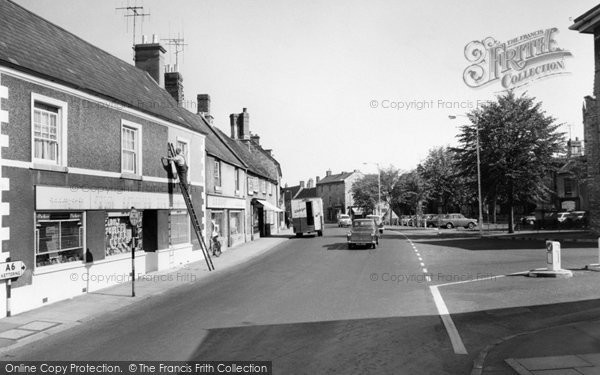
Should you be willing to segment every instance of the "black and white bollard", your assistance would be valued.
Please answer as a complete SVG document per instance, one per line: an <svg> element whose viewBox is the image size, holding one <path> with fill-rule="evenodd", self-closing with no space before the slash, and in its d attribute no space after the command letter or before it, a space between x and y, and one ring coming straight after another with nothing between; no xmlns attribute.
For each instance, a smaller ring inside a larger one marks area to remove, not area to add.
<svg viewBox="0 0 600 375"><path fill-rule="evenodd" d="M546 257L547 267L538 269L531 270L528 275L530 277L542 277L565 278L569 278L573 276L572 272L561 268L561 249L560 242L556 241L546 241Z"/></svg>

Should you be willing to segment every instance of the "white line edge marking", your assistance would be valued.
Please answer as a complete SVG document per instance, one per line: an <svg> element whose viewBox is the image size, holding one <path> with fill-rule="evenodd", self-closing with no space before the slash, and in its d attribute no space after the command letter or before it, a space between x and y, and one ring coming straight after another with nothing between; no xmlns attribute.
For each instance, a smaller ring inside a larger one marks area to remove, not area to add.
<svg viewBox="0 0 600 375"><path fill-rule="evenodd" d="M420 263L421 267L424 267L426 265L422 262Z"/></svg>
<svg viewBox="0 0 600 375"><path fill-rule="evenodd" d="M438 286L434 286L430 286L430 290L433 296L436 307L448 334L455 354L468 354L458 331L449 313L446 305L438 289Z"/></svg>
<svg viewBox="0 0 600 375"><path fill-rule="evenodd" d="M423 272L425 273L429 273L428 272L427 268L423 268Z"/></svg>
<svg viewBox="0 0 600 375"><path fill-rule="evenodd" d="M495 279L499 278L506 277L506 275L497 275L499 276L494 276L469 280L460 281L442 284L439 284L435 287L449 286L454 285L467 283Z"/></svg>

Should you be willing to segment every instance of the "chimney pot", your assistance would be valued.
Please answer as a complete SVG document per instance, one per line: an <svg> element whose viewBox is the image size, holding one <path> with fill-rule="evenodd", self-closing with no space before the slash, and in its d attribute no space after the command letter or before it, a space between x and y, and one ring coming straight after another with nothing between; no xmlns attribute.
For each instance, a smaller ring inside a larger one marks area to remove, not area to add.
<svg viewBox="0 0 600 375"><path fill-rule="evenodd" d="M304 188L305 186L305 182L304 181L300 181L299 185L300 185L301 188Z"/></svg>
<svg viewBox="0 0 600 375"><path fill-rule="evenodd" d="M152 42L153 44L157 44L159 43L159 39L157 34L153 34Z"/></svg>
<svg viewBox="0 0 600 375"><path fill-rule="evenodd" d="M331 176L332 172L330 168L329 170L326 171L326 176Z"/></svg>

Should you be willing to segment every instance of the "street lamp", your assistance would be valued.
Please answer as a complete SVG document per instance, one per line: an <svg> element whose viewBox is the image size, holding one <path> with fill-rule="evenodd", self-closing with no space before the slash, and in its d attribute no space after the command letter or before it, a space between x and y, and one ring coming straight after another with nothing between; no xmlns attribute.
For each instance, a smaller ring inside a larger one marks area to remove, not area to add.
<svg viewBox="0 0 600 375"><path fill-rule="evenodd" d="M379 217L381 217L381 181L380 176L381 178L379 163L365 162L363 162L363 165L371 164L377 166L378 174L378 203L377 212Z"/></svg>
<svg viewBox="0 0 600 375"><path fill-rule="evenodd" d="M479 133L479 128L478 123L475 123L476 131L476 146L477 168L478 194L478 205L479 215L478 224L480 236L481 238L483 235L483 222L482 199L481 181L480 158ZM459 116L467 118L469 117L465 115L448 115L449 119L455 119Z"/></svg>

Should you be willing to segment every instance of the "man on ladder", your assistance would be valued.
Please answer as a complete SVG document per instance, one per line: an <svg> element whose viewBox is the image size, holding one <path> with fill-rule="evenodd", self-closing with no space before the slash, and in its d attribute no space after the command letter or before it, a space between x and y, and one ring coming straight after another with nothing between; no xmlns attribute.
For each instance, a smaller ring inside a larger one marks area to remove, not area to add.
<svg viewBox="0 0 600 375"><path fill-rule="evenodd" d="M174 162L177 172L181 182L185 184L186 188L188 187L188 181L187 177L188 167L185 159L182 153L182 148L176 148L174 157L167 157L164 159Z"/></svg>

